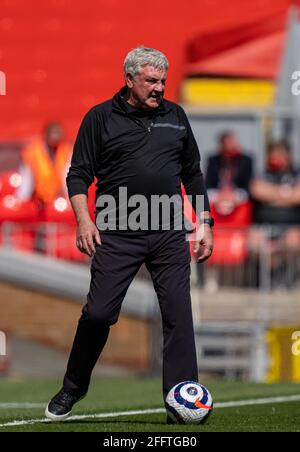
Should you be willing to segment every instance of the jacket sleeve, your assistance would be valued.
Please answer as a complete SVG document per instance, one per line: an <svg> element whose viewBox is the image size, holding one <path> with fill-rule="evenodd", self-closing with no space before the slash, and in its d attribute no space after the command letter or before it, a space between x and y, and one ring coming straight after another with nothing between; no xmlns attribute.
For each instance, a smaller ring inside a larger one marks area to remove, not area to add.
<svg viewBox="0 0 300 452"><path fill-rule="evenodd" d="M214 156L210 156L208 160L206 176L205 180L206 184L206 188L209 190L214 189L218 189L219 187L219 179L217 166L216 159Z"/></svg>
<svg viewBox="0 0 300 452"><path fill-rule="evenodd" d="M252 157L248 156L246 156L246 160L247 164L246 163L245 178L245 189L249 195L250 192L250 184L252 180L253 176L253 161Z"/></svg>
<svg viewBox="0 0 300 452"><path fill-rule="evenodd" d="M66 179L68 190L69 198L77 194L85 194L87 195L89 187L93 182L97 172L97 160L99 159L100 145L100 124L98 116L94 110L90 110L84 118L80 126L74 146L71 163Z"/></svg>
<svg viewBox="0 0 300 452"><path fill-rule="evenodd" d="M201 212L197 211L196 196L201 194L204 198L203 209L205 211L210 211L210 206L204 179L200 164L200 153L188 119L184 111L180 108L181 117L186 129L186 134L184 140L184 146L182 152L182 157L181 162L182 166L181 179L187 194L191 196L192 205L197 215Z"/></svg>

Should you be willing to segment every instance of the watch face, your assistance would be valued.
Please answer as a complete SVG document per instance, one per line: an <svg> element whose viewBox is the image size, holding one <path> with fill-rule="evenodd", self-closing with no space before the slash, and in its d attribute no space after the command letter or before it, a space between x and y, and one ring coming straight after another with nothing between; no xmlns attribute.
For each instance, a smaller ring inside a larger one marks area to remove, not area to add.
<svg viewBox="0 0 300 452"><path fill-rule="evenodd" d="M212 228L214 225L214 219L212 218L208 219L206 219L205 218L204 223L209 224Z"/></svg>

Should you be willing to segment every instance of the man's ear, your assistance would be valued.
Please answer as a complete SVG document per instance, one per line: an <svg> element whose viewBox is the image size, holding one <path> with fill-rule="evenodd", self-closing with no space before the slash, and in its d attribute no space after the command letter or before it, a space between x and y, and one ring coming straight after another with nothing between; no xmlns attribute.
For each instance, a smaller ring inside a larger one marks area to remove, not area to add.
<svg viewBox="0 0 300 452"><path fill-rule="evenodd" d="M133 79L134 81L132 74L128 73L127 75L126 73L125 81L128 88L132 88L133 86Z"/></svg>

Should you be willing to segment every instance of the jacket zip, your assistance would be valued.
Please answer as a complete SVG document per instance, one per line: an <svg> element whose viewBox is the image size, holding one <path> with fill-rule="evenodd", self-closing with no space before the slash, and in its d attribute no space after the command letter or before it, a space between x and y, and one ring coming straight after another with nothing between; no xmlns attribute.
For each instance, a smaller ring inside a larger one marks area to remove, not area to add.
<svg viewBox="0 0 300 452"><path fill-rule="evenodd" d="M151 130L154 124L153 120L150 125L151 126L145 126L143 122L137 119L133 119L135 123L146 129L147 129L148 132L151 133Z"/></svg>

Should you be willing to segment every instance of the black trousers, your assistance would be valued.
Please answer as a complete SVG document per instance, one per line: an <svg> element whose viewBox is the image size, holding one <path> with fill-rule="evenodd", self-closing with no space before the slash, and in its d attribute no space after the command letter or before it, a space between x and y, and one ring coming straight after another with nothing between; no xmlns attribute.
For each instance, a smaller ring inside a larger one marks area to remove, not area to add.
<svg viewBox="0 0 300 452"><path fill-rule="evenodd" d="M163 393L165 397L168 392L175 384L185 380L198 380L198 374L191 307L190 288L190 260L189 243L185 238L185 231L159 231L135 236L122 232L113 234L102 232L101 237L102 245L97 245L91 266L91 282L86 304L82 311L82 315L79 321L64 380L64 388L78 395L83 395L88 391L92 371L106 343L108 337L110 326L117 322L123 300L129 286L143 262L150 273L158 299L162 316L163 328Z"/></svg>

